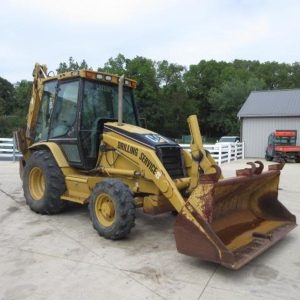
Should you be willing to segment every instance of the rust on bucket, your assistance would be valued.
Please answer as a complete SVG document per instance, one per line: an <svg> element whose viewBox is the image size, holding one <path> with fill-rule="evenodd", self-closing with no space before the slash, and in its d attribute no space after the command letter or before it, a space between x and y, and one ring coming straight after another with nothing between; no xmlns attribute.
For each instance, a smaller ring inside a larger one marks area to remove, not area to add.
<svg viewBox="0 0 300 300"><path fill-rule="evenodd" d="M205 179L202 175L199 179L200 183L192 193L186 203L186 208L191 212L192 218L188 218L180 213L177 217L174 229L177 248L179 252L211 261L219 263L229 268L235 269L239 268L257 256L286 235L291 230L296 226L296 219L278 200L278 188L280 172L283 166L282 164L270 165L267 172L262 172L263 166L262 162L249 163L250 167L237 171L237 177L217 181Z"/></svg>

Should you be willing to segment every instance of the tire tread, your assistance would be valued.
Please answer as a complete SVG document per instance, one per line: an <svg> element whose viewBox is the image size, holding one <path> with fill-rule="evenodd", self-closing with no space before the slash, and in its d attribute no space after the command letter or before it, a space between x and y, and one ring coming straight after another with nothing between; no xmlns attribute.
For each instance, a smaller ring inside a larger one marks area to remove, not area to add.
<svg viewBox="0 0 300 300"><path fill-rule="evenodd" d="M128 235L135 224L135 206L133 202L133 198L132 194L127 185L120 181L116 179L106 179L96 185L92 192L89 203L89 210L93 225L99 235L104 237L108 239L117 240L124 238ZM115 221L113 225L109 227L105 227L100 224L96 217L95 211L94 210L95 202L99 194L104 193L109 195L114 200L114 204L117 210L117 216Z"/></svg>
<svg viewBox="0 0 300 300"><path fill-rule="evenodd" d="M24 171L23 189L27 205L34 211L41 214L56 214L60 212L64 209L65 205L65 201L61 200L60 197L65 191L66 189L64 177L54 158L50 152L46 150L38 150L33 153L26 164ZM39 200L34 200L31 196L29 189L29 176L30 170L34 167L38 167L42 169L45 180L45 186L46 184L45 193L43 199Z"/></svg>

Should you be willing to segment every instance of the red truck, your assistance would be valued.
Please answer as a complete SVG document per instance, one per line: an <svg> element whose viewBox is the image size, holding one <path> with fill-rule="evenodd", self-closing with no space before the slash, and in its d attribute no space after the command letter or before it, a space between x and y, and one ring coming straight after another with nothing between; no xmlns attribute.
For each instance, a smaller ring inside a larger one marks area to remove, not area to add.
<svg viewBox="0 0 300 300"><path fill-rule="evenodd" d="M268 145L266 151L265 157L267 161L271 161L274 159L295 160L298 164L300 161L300 146L296 146L297 132L296 130L277 130L270 134L268 140Z"/></svg>

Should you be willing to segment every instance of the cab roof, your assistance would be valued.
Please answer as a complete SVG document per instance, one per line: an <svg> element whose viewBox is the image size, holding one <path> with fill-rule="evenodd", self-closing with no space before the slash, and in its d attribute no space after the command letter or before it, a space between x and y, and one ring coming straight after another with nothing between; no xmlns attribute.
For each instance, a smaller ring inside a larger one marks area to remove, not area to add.
<svg viewBox="0 0 300 300"><path fill-rule="evenodd" d="M295 130L276 130L275 133L272 133L276 136L286 137L290 137L297 136L297 131Z"/></svg>
<svg viewBox="0 0 300 300"><path fill-rule="evenodd" d="M78 77L95 80L107 83L111 83L117 85L118 85L119 80L120 76L113 74L103 72L99 72L88 70L79 70L77 71L71 71L58 74L54 76L50 76L44 79L44 81L56 80L60 80L72 78L78 78ZM125 77L124 82L124 86L127 86L132 88L136 88L137 82L134 80Z"/></svg>

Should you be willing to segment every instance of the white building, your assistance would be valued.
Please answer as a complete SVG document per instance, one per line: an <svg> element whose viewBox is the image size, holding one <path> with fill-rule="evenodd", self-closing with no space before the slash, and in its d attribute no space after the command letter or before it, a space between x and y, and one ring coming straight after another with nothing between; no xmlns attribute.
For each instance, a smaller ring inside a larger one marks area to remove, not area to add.
<svg viewBox="0 0 300 300"><path fill-rule="evenodd" d="M251 92L251 93L237 115L241 122L241 137L245 144L245 157L261 158L265 156L265 151L267 144L267 140L270 133L276 130L284 129L297 130L297 144L300 145L300 89L292 89L288 90L258 91Z"/></svg>

